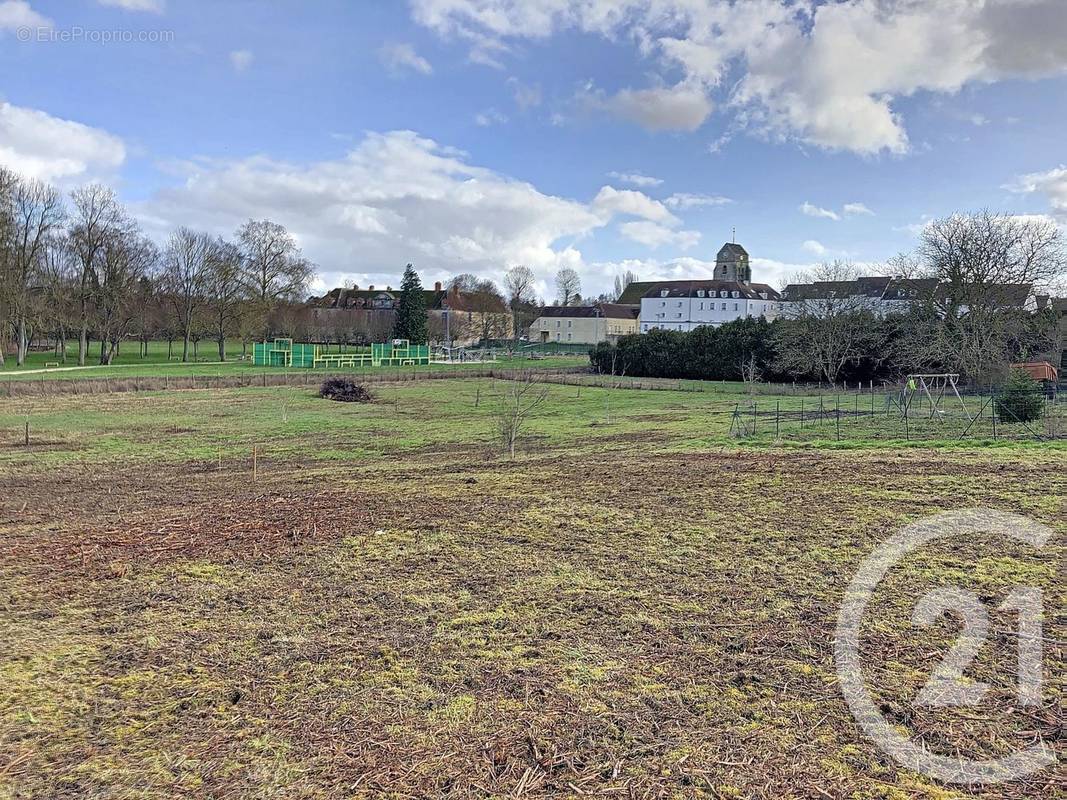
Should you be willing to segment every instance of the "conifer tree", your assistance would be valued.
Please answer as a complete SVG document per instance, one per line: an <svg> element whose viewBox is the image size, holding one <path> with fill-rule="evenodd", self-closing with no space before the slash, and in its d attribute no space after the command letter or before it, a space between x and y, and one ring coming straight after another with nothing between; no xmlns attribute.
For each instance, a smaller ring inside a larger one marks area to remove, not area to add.
<svg viewBox="0 0 1067 800"><path fill-rule="evenodd" d="M401 287L400 299L393 331L393 339L407 339L412 344L426 344L428 340L427 325L427 314L423 289L418 275L410 263L405 269Z"/></svg>

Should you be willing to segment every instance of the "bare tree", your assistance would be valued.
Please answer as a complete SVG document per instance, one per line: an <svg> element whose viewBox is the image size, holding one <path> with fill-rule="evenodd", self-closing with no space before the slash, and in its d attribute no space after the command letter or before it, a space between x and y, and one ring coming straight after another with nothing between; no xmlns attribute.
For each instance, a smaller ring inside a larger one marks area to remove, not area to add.
<svg viewBox="0 0 1067 800"><path fill-rule="evenodd" d="M493 281L486 279L477 281L472 290L468 293L467 302L468 309L476 315L479 338L483 340L499 339L508 335L509 321L506 302L504 297Z"/></svg>
<svg viewBox="0 0 1067 800"><path fill-rule="evenodd" d="M78 365L85 366L88 347L88 339L94 295L99 286L101 254L106 243L121 222L124 215L112 190L99 184L91 184L75 190L72 194L73 214L72 224L69 232L70 242L79 264L79 275L77 297L80 327Z"/></svg>
<svg viewBox="0 0 1067 800"><path fill-rule="evenodd" d="M170 236L164 255L164 281L172 300L183 339L182 362L188 361L190 344L193 335L194 315L206 300L208 284L217 254L217 243L210 235L181 227Z"/></svg>
<svg viewBox="0 0 1067 800"><path fill-rule="evenodd" d="M0 165L0 366L4 366L6 345L11 311L11 299L13 279L12 259L15 238L14 233L13 195L18 176L13 172Z"/></svg>
<svg viewBox="0 0 1067 800"><path fill-rule="evenodd" d="M132 302L141 279L152 273L158 260L158 251L154 244L144 236L132 220L124 219L121 224L113 226L103 243L100 253L96 292L96 308L101 346L100 364L111 364L136 315L136 305Z"/></svg>
<svg viewBox="0 0 1067 800"><path fill-rule="evenodd" d="M905 333L901 346L908 359L914 363L936 364L978 379L1003 371L1014 347L1028 325L1027 315L1022 313L1033 290L1053 286L1063 280L1067 264L1062 230L1053 221L983 211L973 214L959 214L932 221L923 230L917 250L892 262L915 298L914 326Z"/></svg>
<svg viewBox="0 0 1067 800"><path fill-rule="evenodd" d="M574 269L567 267L563 267L556 273L557 298L559 305L564 306L570 305L580 293L581 289L581 281L579 275Z"/></svg>
<svg viewBox="0 0 1067 800"><path fill-rule="evenodd" d="M616 276L614 283L614 294L610 302L617 302L631 283L636 283L639 279L637 274L630 270L627 270L621 275Z"/></svg>
<svg viewBox="0 0 1067 800"><path fill-rule="evenodd" d="M523 265L517 265L507 270L504 279L504 286L512 316L512 322L513 336L518 339L524 326L520 323L520 316L522 309L529 306L535 301L534 292L535 276L531 269Z"/></svg>
<svg viewBox="0 0 1067 800"><path fill-rule="evenodd" d="M215 255L208 273L205 289L206 306L209 313L211 328L217 340L220 361L226 361L225 343L227 336L238 331L242 310L246 297L246 288L242 281L242 259L240 249L236 244L223 240L215 242Z"/></svg>
<svg viewBox="0 0 1067 800"><path fill-rule="evenodd" d="M508 452L509 458L514 459L516 446L522 429L530 414L549 397L549 388L546 384L537 382L534 373L527 372L509 381L505 381L503 390L497 399L497 404L494 410L494 416L496 420L502 448Z"/></svg>
<svg viewBox="0 0 1067 800"><path fill-rule="evenodd" d="M836 383L843 369L869 352L873 316L867 308L865 298L856 291L857 269L848 261L835 261L817 266L811 273L798 276L797 282L805 284L800 294L790 298L785 316L777 330L776 343L778 368L792 375L814 374L832 384Z"/></svg>
<svg viewBox="0 0 1067 800"><path fill-rule="evenodd" d="M61 363L66 363L67 341L71 323L76 318L75 301L78 283L78 271L75 258L68 239L64 234L51 236L44 253L42 278L47 299L48 319L55 333L57 357Z"/></svg>
<svg viewBox="0 0 1067 800"><path fill-rule="evenodd" d="M21 366L25 363L29 340L30 296L32 285L40 276L47 243L64 219L64 210L61 196L55 188L37 180L17 179L12 189L10 209L12 225L9 253L9 294L11 310L16 330L17 364Z"/></svg>
<svg viewBox="0 0 1067 800"><path fill-rule="evenodd" d="M958 214L932 221L923 228L914 258L900 263L908 277L936 279L941 288L931 299L945 315L957 315L978 307L997 307L1003 305L1003 286L1048 287L1063 279L1066 264L1063 232L1055 222L1037 217L1024 217L995 213L986 210L973 214Z"/></svg>
<svg viewBox="0 0 1067 800"><path fill-rule="evenodd" d="M313 272L313 266L303 255L294 238L283 226L268 220L250 220L238 230L245 280L264 326L264 338L269 336L269 315L280 301L296 299L305 292Z"/></svg>
<svg viewBox="0 0 1067 800"><path fill-rule="evenodd" d="M454 290L462 292L471 292L476 291L481 281L477 276L470 273L462 273L455 276L447 282L446 287L449 291Z"/></svg>

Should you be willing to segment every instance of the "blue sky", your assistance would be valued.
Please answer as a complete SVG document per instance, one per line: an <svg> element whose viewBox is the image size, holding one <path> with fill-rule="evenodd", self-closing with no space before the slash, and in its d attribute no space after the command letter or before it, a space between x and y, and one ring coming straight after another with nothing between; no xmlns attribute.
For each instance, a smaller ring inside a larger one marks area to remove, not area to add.
<svg viewBox="0 0 1067 800"><path fill-rule="evenodd" d="M94 179L113 184L152 235L161 239L182 223L228 235L247 217L269 217L290 227L319 268L318 289L344 281L395 286L404 263L414 261L427 282L467 271L497 278L514 263L531 265L546 296L560 265L579 269L587 295L606 289L617 272L630 267L643 278L703 276L733 227L754 258L755 279L777 283L818 260L847 257L871 268L914 243L915 232L927 218L984 207L1067 220L1067 14L1060 0L852 0L848 2L630 0L413 0L409 2L283 2L163 0L0 0L0 163L69 188ZM135 41L93 41L114 31Z"/></svg>

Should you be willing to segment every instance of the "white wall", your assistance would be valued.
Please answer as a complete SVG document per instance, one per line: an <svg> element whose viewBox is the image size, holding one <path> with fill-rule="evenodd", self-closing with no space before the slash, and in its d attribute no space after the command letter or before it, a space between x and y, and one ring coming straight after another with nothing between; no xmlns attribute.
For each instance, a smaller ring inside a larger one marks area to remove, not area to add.
<svg viewBox="0 0 1067 800"><path fill-rule="evenodd" d="M655 328L688 331L703 325L717 326L727 322L747 317L765 317L771 321L781 313L781 303L773 300L753 299L729 296L724 298L715 291L716 297L642 297L639 323L641 333Z"/></svg>

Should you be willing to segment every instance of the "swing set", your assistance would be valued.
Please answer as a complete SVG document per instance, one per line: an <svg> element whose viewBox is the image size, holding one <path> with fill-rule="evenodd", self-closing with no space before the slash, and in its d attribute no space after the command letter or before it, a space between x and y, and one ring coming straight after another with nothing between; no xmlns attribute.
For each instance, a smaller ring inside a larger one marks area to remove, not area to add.
<svg viewBox="0 0 1067 800"><path fill-rule="evenodd" d="M925 397L929 407L929 417L943 420L946 411L944 404L953 402L953 397L958 401L965 416L970 420L972 417L958 388L959 374L951 373L908 375L898 395L888 395L886 399L887 412L892 405L898 408L902 418L909 418L913 405L921 409Z"/></svg>

